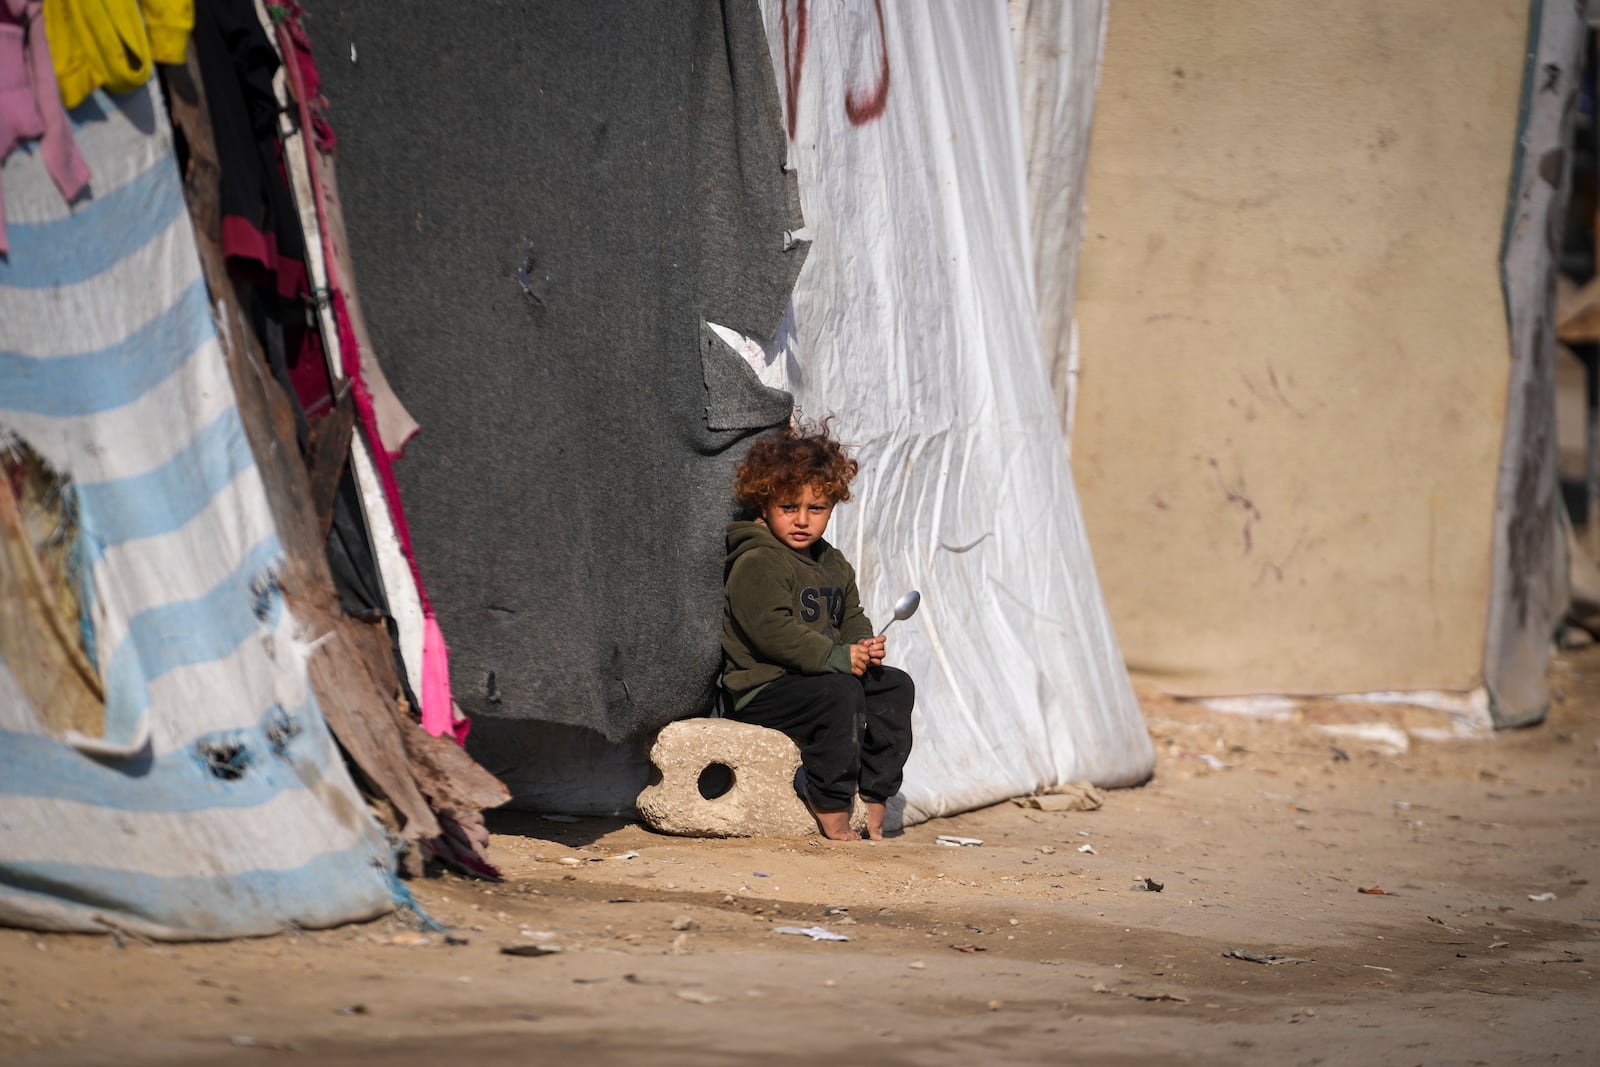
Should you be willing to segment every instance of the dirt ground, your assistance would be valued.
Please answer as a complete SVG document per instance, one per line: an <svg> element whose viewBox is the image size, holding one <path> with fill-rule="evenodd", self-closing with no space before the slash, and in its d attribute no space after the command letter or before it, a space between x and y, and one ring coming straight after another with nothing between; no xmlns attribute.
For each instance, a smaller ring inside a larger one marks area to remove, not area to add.
<svg viewBox="0 0 1600 1067"><path fill-rule="evenodd" d="M1007 804L915 827L884 843L666 838L620 820L555 821L527 814L497 818L493 849L508 878L499 886L448 876L409 883L419 905L448 930L425 930L413 912L361 925L233 943L168 945L0 929L0 1061L20 1065L97 1064L518 1064L576 1057L585 1064L813 1064L820 1056L858 1064L1085 1063L1108 1064L1600 1064L1600 648L1564 655L1552 670L1558 700L1543 726L1472 740L1429 739L1443 717L1414 711L1323 708L1271 722L1149 698L1145 708L1159 763L1147 786L1110 792L1099 811L1050 813ZM1408 746L1400 755L1316 725L1375 719ZM824 927L848 942L782 933L784 927ZM981 846L941 847L939 834L982 839ZM506 955L506 947L556 947L545 955Z"/></svg>

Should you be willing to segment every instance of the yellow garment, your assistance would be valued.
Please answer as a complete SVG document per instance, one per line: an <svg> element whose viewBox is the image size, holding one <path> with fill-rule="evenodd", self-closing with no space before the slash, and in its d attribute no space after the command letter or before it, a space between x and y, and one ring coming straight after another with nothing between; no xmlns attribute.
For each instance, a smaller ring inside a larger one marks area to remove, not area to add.
<svg viewBox="0 0 1600 1067"><path fill-rule="evenodd" d="M153 70L152 62L180 64L186 60L187 41L193 25L193 0L44 0L43 9L46 33L64 106L76 107L98 86L120 95L146 83Z"/></svg>

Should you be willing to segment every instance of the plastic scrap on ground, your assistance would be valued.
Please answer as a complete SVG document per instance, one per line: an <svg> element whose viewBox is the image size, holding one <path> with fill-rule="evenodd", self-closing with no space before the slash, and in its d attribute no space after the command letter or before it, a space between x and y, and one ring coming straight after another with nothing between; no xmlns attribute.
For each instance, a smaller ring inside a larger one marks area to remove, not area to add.
<svg viewBox="0 0 1600 1067"><path fill-rule="evenodd" d="M831 931L823 927L814 925L809 927L787 926L774 928L774 932L778 934L807 936L814 941L846 941L851 940L848 936Z"/></svg>

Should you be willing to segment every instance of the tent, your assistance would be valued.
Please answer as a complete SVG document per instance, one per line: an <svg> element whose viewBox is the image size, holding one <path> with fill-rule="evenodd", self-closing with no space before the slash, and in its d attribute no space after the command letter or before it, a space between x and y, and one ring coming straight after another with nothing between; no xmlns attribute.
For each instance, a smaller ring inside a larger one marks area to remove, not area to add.
<svg viewBox="0 0 1600 1067"><path fill-rule="evenodd" d="M396 868L420 869L422 854L471 861L439 840L473 822L504 794L452 741L426 735L398 703L402 689L383 627L340 611L324 550L325 533L287 395L274 378L222 256L220 199L240 175L221 173L202 73L196 61L163 70L163 93L152 83L93 93L63 115L51 85L36 93L49 52L30 51L30 98L45 114L45 139L8 154L1 169L7 248L0 262L0 590L0 922L54 930L124 930L161 939L231 937L369 918L408 900ZM342 469L342 447L324 446L320 467ZM37 21L23 28L31 50L39 44ZM278 64L262 21L255 37ZM175 152L174 121L182 133L183 167ZM238 12L249 25L258 12L247 2Z"/></svg>
<svg viewBox="0 0 1600 1067"><path fill-rule="evenodd" d="M93 175L93 202L70 211L35 154L13 155L3 172L11 250L0 272L0 424L70 482L92 604L87 605L104 680L103 723L50 731L28 698L35 660L13 656L26 634L10 631L0 683L0 921L57 929L125 928L152 936L217 936L268 932L290 923L314 927L378 914L392 907L393 855L345 769L308 682L306 642L285 606L277 575L284 552L234 395L186 209L165 112L149 86L116 99L99 93L72 115L77 142Z"/></svg>
<svg viewBox="0 0 1600 1067"><path fill-rule="evenodd" d="M1358 0L1303 9L1270 3L1188 4L1119 0L1110 10L1086 193L1088 220L1076 295L1080 342L1054 373L1091 541L1128 665L1136 677L1178 695L1401 693L1504 725L1538 720L1549 700L1544 676L1553 634L1565 607L1566 553L1554 467L1552 234L1559 234L1583 35L1578 5L1548 2L1439 4Z"/></svg>
<svg viewBox="0 0 1600 1067"><path fill-rule="evenodd" d="M903 799L905 821L968 808L1074 778L1124 785L1147 777L1153 759L1100 595L1050 394L1036 299L1029 162L1054 218L1073 216L1101 7L1019 10L1021 68L1004 3L930 7L682 0L665 5L535 3L462 16L444 8L308 4L321 39L336 41L341 60L324 71L330 111L342 129L340 181L373 328L397 392L425 428L399 467L419 557L450 640L457 699L476 720L470 746L524 806L580 812L627 811L648 773L640 750L655 727L709 710L717 668L722 546L732 468L752 435L791 416L839 415L838 428L864 461L857 500L836 519L838 540L857 564L869 614L883 615L905 587L924 592L923 613L895 633L896 654L918 679L920 736ZM1061 293L1059 256L1043 272ZM1070 234L1044 242L1070 254Z"/></svg>

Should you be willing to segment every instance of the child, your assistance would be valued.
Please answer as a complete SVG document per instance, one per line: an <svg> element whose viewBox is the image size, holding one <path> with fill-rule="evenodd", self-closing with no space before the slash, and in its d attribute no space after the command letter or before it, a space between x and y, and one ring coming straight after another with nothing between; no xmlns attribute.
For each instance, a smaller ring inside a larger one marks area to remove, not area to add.
<svg viewBox="0 0 1600 1067"><path fill-rule="evenodd" d="M899 790L912 743L913 680L904 672L884 665L885 643L860 608L853 567L843 554L822 538L836 504L846 500L858 466L830 436L826 422L814 433L787 427L757 439L736 474L734 498L757 517L728 526L725 585L723 685L732 701L731 718L784 731L801 749L805 783L802 797L827 839L859 840L849 823L852 798L858 791L866 805L868 838L882 839L886 801Z"/></svg>

